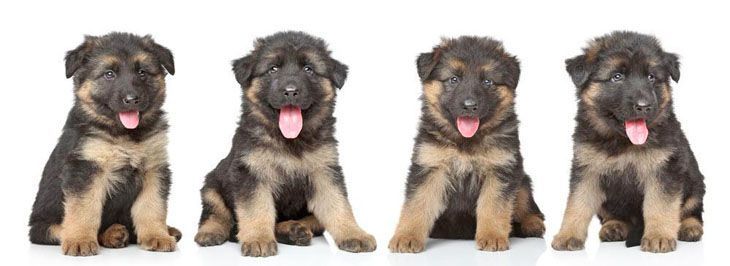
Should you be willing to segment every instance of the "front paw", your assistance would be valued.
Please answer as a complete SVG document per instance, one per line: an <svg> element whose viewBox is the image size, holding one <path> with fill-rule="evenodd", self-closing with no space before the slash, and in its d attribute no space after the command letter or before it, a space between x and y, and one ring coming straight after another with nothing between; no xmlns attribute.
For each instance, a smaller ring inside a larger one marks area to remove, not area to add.
<svg viewBox="0 0 730 266"><path fill-rule="evenodd" d="M425 247L426 240L412 235L404 234L396 234L391 240L389 244L389 248L391 252L396 253L418 253L423 251Z"/></svg>
<svg viewBox="0 0 730 266"><path fill-rule="evenodd" d="M173 252L176 248L176 241L175 237L168 235L161 235L163 236L145 237L140 239L139 243L141 248L148 251L165 252Z"/></svg>
<svg viewBox="0 0 730 266"><path fill-rule="evenodd" d="M246 241L242 241L241 246L241 251L243 256L258 257L266 257L276 255L278 251L277 249L277 245L274 239L262 239L260 240Z"/></svg>
<svg viewBox="0 0 730 266"><path fill-rule="evenodd" d="M642 238L641 245L641 250L646 252L659 253L665 253L673 251L676 249L676 243L677 241L675 237L668 236L664 236L659 234L647 234Z"/></svg>
<svg viewBox="0 0 730 266"><path fill-rule="evenodd" d="M124 225L118 224L113 224L102 233L99 238L99 242L103 247L110 248L122 248L128 246L129 240L129 233L127 229Z"/></svg>
<svg viewBox="0 0 730 266"><path fill-rule="evenodd" d="M337 242L338 247L342 250L355 253L364 252L373 252L376 248L376 242L373 236L366 233L362 233L362 234L354 237L350 237L343 240Z"/></svg>
<svg viewBox="0 0 730 266"><path fill-rule="evenodd" d="M574 236L562 234L557 234L554 238L552 242L552 248L559 251L573 251L580 250L584 249L585 238L581 238Z"/></svg>
<svg viewBox="0 0 730 266"><path fill-rule="evenodd" d="M476 244L478 249L484 251L504 251L509 249L509 240L507 236L499 236L488 235L484 236L477 236L475 240L476 240Z"/></svg>
<svg viewBox="0 0 730 266"><path fill-rule="evenodd" d="M98 243L96 238L92 237L83 238L63 240L61 244L62 251L64 255L75 256L90 256L98 254Z"/></svg>

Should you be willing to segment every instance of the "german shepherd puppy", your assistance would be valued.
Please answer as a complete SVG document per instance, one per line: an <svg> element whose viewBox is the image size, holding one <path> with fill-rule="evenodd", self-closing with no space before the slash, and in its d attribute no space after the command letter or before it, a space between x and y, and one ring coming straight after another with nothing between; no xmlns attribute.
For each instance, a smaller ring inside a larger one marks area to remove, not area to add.
<svg viewBox="0 0 730 266"><path fill-rule="evenodd" d="M597 213L602 225L599 236L602 241L627 241L627 246L641 245L641 250L651 252L669 252L675 250L677 239L684 241L699 241L703 233L702 204L705 187L697 163L673 110L670 80L678 81L680 76L678 56L664 51L655 37L631 32L613 32L590 42L582 55L566 60L567 70L577 88L578 103L577 124L574 135L574 154L568 201L561 229L552 242L552 247L557 250L578 250L583 248L590 219Z"/></svg>
<svg viewBox="0 0 730 266"><path fill-rule="evenodd" d="M276 242L295 245L309 245L312 237L329 231L340 249L352 252L370 252L376 248L376 240L357 225L348 201L342 170L338 163L337 142L334 137L334 116L336 88L342 88L347 75L347 66L332 58L324 40L299 32L280 32L256 41L250 54L233 62L233 72L243 91L243 110L238 127L233 138L231 151L206 178L204 186L201 190L203 209L195 241L202 246L220 245L228 240L241 242L242 255L260 257L275 255L277 251Z"/></svg>
<svg viewBox="0 0 730 266"><path fill-rule="evenodd" d="M392 252L411 253L423 251L428 236L439 238L475 239L478 250L500 251L509 249L509 236L542 237L545 230L543 222L544 218L532 196L531 180L524 171L519 147L518 122L514 109L515 91L520 74L519 61L503 50L502 43L489 38L477 37L461 37L456 39L446 39L431 52L421 54L417 60L418 73L423 84L422 114L407 183L406 198L394 237L390 241L389 248Z"/></svg>
<svg viewBox="0 0 730 266"><path fill-rule="evenodd" d="M171 175L166 152L168 124L161 109L165 98L165 75L175 73L172 52L158 44L149 36L141 37L125 33L111 33L100 37L87 36L84 42L75 49L68 52L65 58L67 78L74 77L75 102L69 114L61 136L44 169L30 219L30 242L40 244L61 245L64 255L85 256L98 254L98 244L110 248L119 248L138 242L143 249L153 251L173 251L181 235L179 231L166 225L167 203Z"/></svg>

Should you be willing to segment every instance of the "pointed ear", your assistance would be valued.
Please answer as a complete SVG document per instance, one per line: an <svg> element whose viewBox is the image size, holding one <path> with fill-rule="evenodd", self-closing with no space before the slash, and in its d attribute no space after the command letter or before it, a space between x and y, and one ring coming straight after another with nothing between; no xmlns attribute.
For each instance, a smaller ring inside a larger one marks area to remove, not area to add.
<svg viewBox="0 0 730 266"><path fill-rule="evenodd" d="M509 87L513 89L516 88L519 82L519 78L521 73L519 60L514 56L510 56L512 57L509 57L509 62L506 67L507 71L506 82L505 82Z"/></svg>
<svg viewBox="0 0 730 266"><path fill-rule="evenodd" d="M340 89L342 88L347 77L348 71L348 66L345 65L338 61L339 60L332 59L332 64L333 68L330 74L330 80L333 84L335 87Z"/></svg>
<svg viewBox="0 0 730 266"><path fill-rule="evenodd" d="M252 73L254 65L254 60L251 54L247 56L234 60L232 64L235 77L238 83L244 88L248 87Z"/></svg>
<svg viewBox="0 0 730 266"><path fill-rule="evenodd" d="M69 78L73 76L79 68L81 68L88 60L89 54L93 48L96 44L98 38L93 36L85 36L84 42L74 49L67 52L65 58L66 78Z"/></svg>
<svg viewBox="0 0 730 266"><path fill-rule="evenodd" d="M573 82L577 88L582 88L588 80L592 73L592 69L586 60L586 55L580 55L573 58L568 59L565 61L566 65L566 69L570 76Z"/></svg>
<svg viewBox="0 0 730 266"><path fill-rule="evenodd" d="M421 53L416 61L418 74L422 82L426 81L430 76L438 60L436 57L437 53L435 52L430 52L428 53Z"/></svg>
<svg viewBox="0 0 730 266"><path fill-rule="evenodd" d="M174 60L172 52L167 48L155 42L150 35L144 36L144 41L147 46L147 49L155 56L156 56L160 63L171 75L175 74Z"/></svg>
<svg viewBox="0 0 730 266"><path fill-rule="evenodd" d="M673 53L665 53L664 63L667 67L671 77L675 82L678 82L680 75L680 69L679 71L680 64L678 59L678 55L677 55Z"/></svg>

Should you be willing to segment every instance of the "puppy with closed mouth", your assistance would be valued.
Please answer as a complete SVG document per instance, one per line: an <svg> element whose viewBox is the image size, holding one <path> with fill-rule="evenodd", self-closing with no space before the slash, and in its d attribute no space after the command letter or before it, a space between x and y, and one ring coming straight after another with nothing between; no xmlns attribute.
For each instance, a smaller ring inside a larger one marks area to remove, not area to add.
<svg viewBox="0 0 730 266"><path fill-rule="evenodd" d="M509 236L542 237L545 230L543 222L544 218L532 196L531 180L523 169L518 133L518 120L514 110L515 91L520 74L519 61L504 50L501 42L485 37L462 37L454 39L446 39L431 52L421 54L417 60L418 73L423 85L422 114L406 187L406 197L396 231L389 245L390 251L400 253L416 253L424 250L427 238L475 239L477 248L486 251L500 251L509 249Z"/></svg>
<svg viewBox="0 0 730 266"><path fill-rule="evenodd" d="M120 248L137 242L141 248L152 251L173 251L181 235L179 231L166 225L167 203L171 174L167 160L167 123L162 108L166 94L165 77L167 73L174 74L173 56L170 50L158 44L149 36L142 37L125 33L112 33L102 36L87 36L84 42L66 55L66 76L74 78L75 102L69 114L61 136L44 169L30 219L30 242L38 244L61 245L64 255L87 256L97 254L99 244L108 248Z"/></svg>
<svg viewBox="0 0 730 266"><path fill-rule="evenodd" d="M337 142L334 137L334 112L336 91L344 85L347 74L347 66L332 58L326 44L322 39L300 32L280 32L255 41L254 48L250 54L233 62L234 74L243 91L243 110L238 127L233 138L231 151L206 178L201 192L203 208L195 241L202 246L220 245L228 240L240 242L242 255L246 256L263 257L277 254L277 242L303 246L309 245L313 236L321 235L325 229L329 232L340 249L351 252L370 252L376 248L375 239L357 225L348 201L342 170L338 163Z"/></svg>
<svg viewBox="0 0 730 266"><path fill-rule="evenodd" d="M589 223L596 213L602 225L599 235L602 241L626 241L627 246L640 245L642 251L661 253L675 250L677 241L699 241L703 233L703 199L705 187L697 162L673 110L671 80L678 81L680 74L678 56L664 51L655 37L638 33L617 31L592 40L582 55L566 60L567 69L576 87L579 100L574 138L574 153L570 183L570 193L561 228L551 244L555 250L583 250Z"/></svg>

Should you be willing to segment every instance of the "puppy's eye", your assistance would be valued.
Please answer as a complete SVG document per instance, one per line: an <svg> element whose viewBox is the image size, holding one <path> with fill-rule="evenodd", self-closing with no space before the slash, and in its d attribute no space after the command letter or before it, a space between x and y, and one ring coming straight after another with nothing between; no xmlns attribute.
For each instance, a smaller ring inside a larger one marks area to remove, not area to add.
<svg viewBox="0 0 730 266"><path fill-rule="evenodd" d="M611 78L611 81L614 82L618 82L623 80L624 79L624 75L621 73L614 73Z"/></svg>
<svg viewBox="0 0 730 266"><path fill-rule="evenodd" d="M650 83L654 83L656 79L656 76L652 74L649 74L647 78Z"/></svg>
<svg viewBox="0 0 730 266"><path fill-rule="evenodd" d="M482 80L484 81L482 82L484 86L488 87L492 85L493 85L493 81L488 79L484 79L486 80Z"/></svg>
<svg viewBox="0 0 730 266"><path fill-rule="evenodd" d="M278 66L272 66L268 71L269 74L272 74L278 72L279 68Z"/></svg>
<svg viewBox="0 0 730 266"><path fill-rule="evenodd" d="M311 66L307 65L305 65L303 69L306 73L311 74L315 73L314 72L313 68Z"/></svg>
<svg viewBox="0 0 730 266"><path fill-rule="evenodd" d="M449 79L449 83L451 84L455 84L459 83L460 79L459 81L459 77L454 76L450 78Z"/></svg>
<svg viewBox="0 0 730 266"><path fill-rule="evenodd" d="M137 71L137 75L142 78L145 77L146 77L147 73L145 70L141 69Z"/></svg>
<svg viewBox="0 0 730 266"><path fill-rule="evenodd" d="M106 80L111 80L115 78L116 76L115 72L110 70L109 70L105 72L104 73L103 75Z"/></svg>

